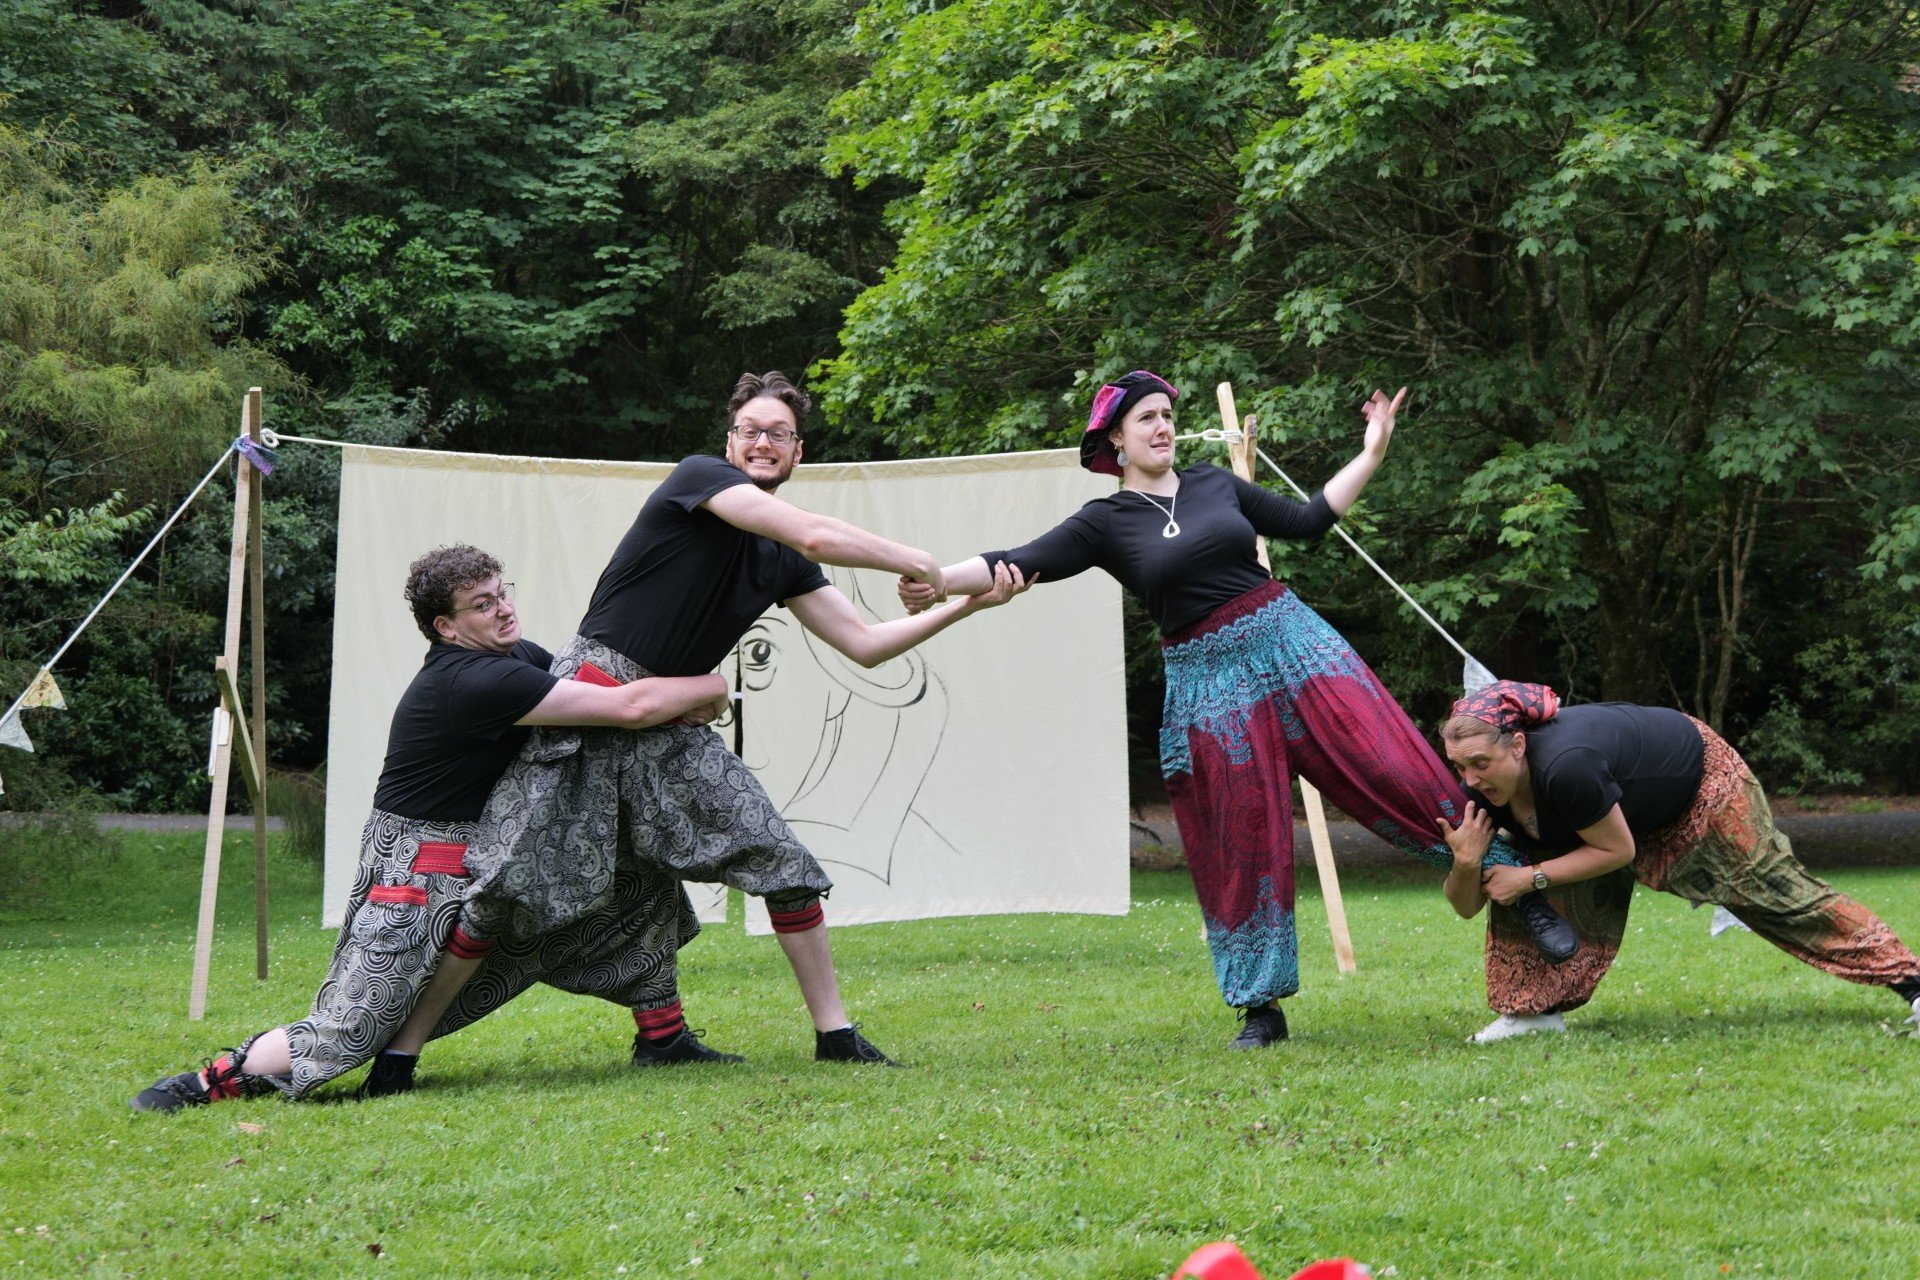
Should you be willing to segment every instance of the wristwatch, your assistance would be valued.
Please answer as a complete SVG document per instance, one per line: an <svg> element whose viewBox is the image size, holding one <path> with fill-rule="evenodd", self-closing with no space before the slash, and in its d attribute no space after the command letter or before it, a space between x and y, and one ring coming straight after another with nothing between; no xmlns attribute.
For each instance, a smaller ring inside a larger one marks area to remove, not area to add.
<svg viewBox="0 0 1920 1280"><path fill-rule="evenodd" d="M1549 887L1550 881L1545 872L1536 867L1533 872L1532 879L1532 884L1535 891L1544 891Z"/></svg>

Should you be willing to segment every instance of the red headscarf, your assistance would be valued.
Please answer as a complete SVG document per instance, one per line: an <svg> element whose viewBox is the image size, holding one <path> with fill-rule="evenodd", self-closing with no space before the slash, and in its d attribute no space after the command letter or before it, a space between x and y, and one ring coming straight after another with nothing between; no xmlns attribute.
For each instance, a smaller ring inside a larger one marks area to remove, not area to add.
<svg viewBox="0 0 1920 1280"><path fill-rule="evenodd" d="M1503 732L1528 729L1552 720L1559 710L1559 699L1552 689L1544 685L1502 680L1457 700L1450 711L1453 716L1465 716L1487 722Z"/></svg>

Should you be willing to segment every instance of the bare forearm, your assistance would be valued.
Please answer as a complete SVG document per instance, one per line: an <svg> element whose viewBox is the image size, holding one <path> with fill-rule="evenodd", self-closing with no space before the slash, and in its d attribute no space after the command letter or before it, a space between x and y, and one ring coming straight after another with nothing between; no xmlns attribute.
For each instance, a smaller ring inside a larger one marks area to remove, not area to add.
<svg viewBox="0 0 1920 1280"><path fill-rule="evenodd" d="M992 571L983 556L974 556L941 570L949 595L976 595L987 591L993 587Z"/></svg>
<svg viewBox="0 0 1920 1280"><path fill-rule="evenodd" d="M843 652L864 667L873 667L911 649L975 611L969 595L937 608L903 618L872 624L846 639Z"/></svg>
<svg viewBox="0 0 1920 1280"><path fill-rule="evenodd" d="M923 579L938 566L927 552L897 543L832 517L820 516L815 519L798 551L814 562L845 567L875 569Z"/></svg>
<svg viewBox="0 0 1920 1280"><path fill-rule="evenodd" d="M1323 492L1329 506L1336 516L1344 516L1357 499L1381 461L1381 455L1364 449L1325 484Z"/></svg>
<svg viewBox="0 0 1920 1280"><path fill-rule="evenodd" d="M1624 852L1586 845L1537 865L1537 869L1547 875L1550 882L1555 885L1578 882L1603 876L1630 864L1634 856L1632 849Z"/></svg>
<svg viewBox="0 0 1920 1280"><path fill-rule="evenodd" d="M1443 883L1443 892L1449 903L1462 918L1473 918L1488 901L1481 882L1482 868L1479 861L1468 863L1455 859Z"/></svg>
<svg viewBox="0 0 1920 1280"><path fill-rule="evenodd" d="M647 728L677 719L729 693L726 681L717 674L686 677L653 677L631 683L630 714L626 727Z"/></svg>

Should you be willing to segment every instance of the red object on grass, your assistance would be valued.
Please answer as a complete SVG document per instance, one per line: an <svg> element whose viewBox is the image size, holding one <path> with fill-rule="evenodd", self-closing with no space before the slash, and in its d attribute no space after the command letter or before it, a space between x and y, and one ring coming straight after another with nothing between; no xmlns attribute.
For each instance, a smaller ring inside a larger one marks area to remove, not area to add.
<svg viewBox="0 0 1920 1280"><path fill-rule="evenodd" d="M1261 1280L1260 1275L1242 1252L1232 1243L1219 1242L1203 1246L1190 1255L1174 1274L1173 1280Z"/></svg>
<svg viewBox="0 0 1920 1280"><path fill-rule="evenodd" d="M1188 1257L1174 1274L1172 1280L1261 1280L1260 1275L1239 1248L1231 1243L1219 1242L1203 1246ZM1371 1280L1372 1273L1369 1268L1348 1258L1318 1260L1295 1273L1289 1280Z"/></svg>
<svg viewBox="0 0 1920 1280"><path fill-rule="evenodd" d="M1295 1273L1291 1280L1370 1280L1372 1273L1369 1268L1348 1258L1319 1260Z"/></svg>

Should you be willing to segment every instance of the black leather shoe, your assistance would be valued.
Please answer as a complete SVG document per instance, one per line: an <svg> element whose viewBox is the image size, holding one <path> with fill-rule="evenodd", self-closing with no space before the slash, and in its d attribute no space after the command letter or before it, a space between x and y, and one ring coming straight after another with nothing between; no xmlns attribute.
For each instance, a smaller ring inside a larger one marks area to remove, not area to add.
<svg viewBox="0 0 1920 1280"><path fill-rule="evenodd" d="M897 1067L902 1065L885 1054L865 1038L854 1025L831 1032L816 1032L816 1060L892 1066Z"/></svg>
<svg viewBox="0 0 1920 1280"><path fill-rule="evenodd" d="M1539 891L1534 891L1514 901L1513 908L1523 921L1542 955L1551 964L1562 964L1578 953L1582 944L1574 927L1558 913Z"/></svg>
<svg viewBox="0 0 1920 1280"><path fill-rule="evenodd" d="M746 1061L742 1055L723 1052L706 1047L701 1041L704 1032L684 1027L676 1035L662 1044L656 1044L640 1035L635 1036L631 1065L638 1067L666 1066L693 1063L732 1064Z"/></svg>
<svg viewBox="0 0 1920 1280"><path fill-rule="evenodd" d="M1243 1050L1263 1048L1288 1038L1288 1028L1284 1014L1277 1005L1244 1008L1239 1013L1245 1023L1240 1033L1229 1045L1230 1049Z"/></svg>

